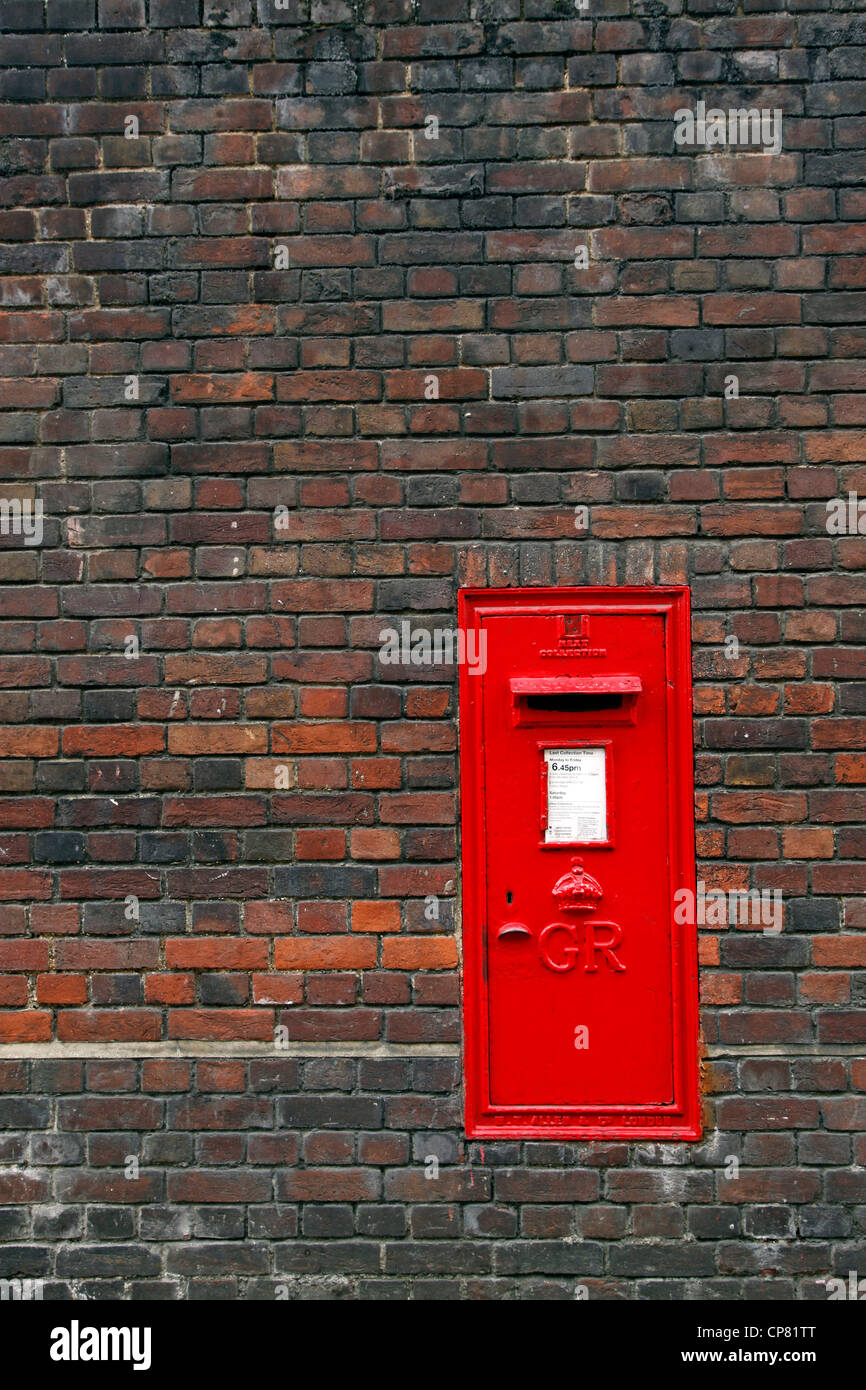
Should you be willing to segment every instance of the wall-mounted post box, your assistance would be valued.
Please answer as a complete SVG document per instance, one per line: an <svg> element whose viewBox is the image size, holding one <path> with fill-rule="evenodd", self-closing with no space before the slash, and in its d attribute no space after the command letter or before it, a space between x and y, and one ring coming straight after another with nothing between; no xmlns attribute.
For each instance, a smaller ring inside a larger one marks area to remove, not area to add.
<svg viewBox="0 0 866 1390"><path fill-rule="evenodd" d="M472 1137L697 1139L699 1135L697 953L694 914L676 912L678 890L695 891L694 815L689 592L685 586L654 587L464 590L460 594L460 627L474 632L485 663L460 669L460 710L466 1127Z"/></svg>

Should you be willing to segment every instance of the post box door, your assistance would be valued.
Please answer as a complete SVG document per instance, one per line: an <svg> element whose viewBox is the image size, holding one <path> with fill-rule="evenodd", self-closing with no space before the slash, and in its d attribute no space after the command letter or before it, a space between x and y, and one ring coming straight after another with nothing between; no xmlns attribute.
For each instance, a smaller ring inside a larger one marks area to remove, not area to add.
<svg viewBox="0 0 866 1390"><path fill-rule="evenodd" d="M673 921L673 892L693 881L691 759L681 757L683 736L689 743L690 671L685 662L685 726L674 666L688 655L682 644L683 591L563 590L551 601L548 591L512 591L497 608L497 595L479 597L475 619L485 634L486 670L462 683L474 711L461 734L461 757L473 767L464 785L482 822L466 834L467 805L464 798L464 869L467 837L477 851L477 883L464 885L466 967L480 966L480 1012L466 1014L475 1053L467 1056L472 1132L610 1132L696 1133L696 1048L694 940ZM470 727L481 743L467 749Z"/></svg>

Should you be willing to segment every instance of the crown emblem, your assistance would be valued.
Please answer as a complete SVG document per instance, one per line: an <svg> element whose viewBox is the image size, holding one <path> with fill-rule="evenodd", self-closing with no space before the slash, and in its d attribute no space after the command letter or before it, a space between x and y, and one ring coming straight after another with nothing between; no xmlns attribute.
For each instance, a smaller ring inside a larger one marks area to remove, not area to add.
<svg viewBox="0 0 866 1390"><path fill-rule="evenodd" d="M582 862L578 857L571 861L570 869L558 879L552 890L552 894L560 910L585 912L592 911L603 896L603 891L596 879L583 868Z"/></svg>

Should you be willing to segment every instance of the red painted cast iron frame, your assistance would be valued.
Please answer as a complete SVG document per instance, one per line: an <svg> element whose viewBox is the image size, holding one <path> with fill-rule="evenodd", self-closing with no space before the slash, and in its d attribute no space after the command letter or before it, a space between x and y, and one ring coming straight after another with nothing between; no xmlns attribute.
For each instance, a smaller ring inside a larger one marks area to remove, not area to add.
<svg viewBox="0 0 866 1390"><path fill-rule="evenodd" d="M559 1107L526 1107L527 1120L496 1122L498 1110L512 1117L521 1107L495 1107L489 1101L489 1041L488 1037L485 806L483 759L482 677L460 667L461 859L465 1114L466 1136L476 1138L676 1140L698 1140L701 1136L697 931L695 922L674 923L673 892L689 888L695 901L695 841L690 608L690 591L686 585L516 589L461 589L458 595L458 619L461 630L479 629L483 618L519 612L539 615L653 612L665 618L666 726L670 792L668 814L670 852L672 1012L674 1035L674 1105L624 1106L609 1117L600 1115L597 1107L573 1107L573 1119ZM536 818L534 805L525 812Z"/></svg>

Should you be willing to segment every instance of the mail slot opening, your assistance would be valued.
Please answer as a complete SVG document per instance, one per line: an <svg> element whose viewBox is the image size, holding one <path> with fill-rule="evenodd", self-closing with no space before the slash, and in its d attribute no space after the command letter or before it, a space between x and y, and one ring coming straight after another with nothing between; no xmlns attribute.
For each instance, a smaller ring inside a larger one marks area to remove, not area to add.
<svg viewBox="0 0 866 1390"><path fill-rule="evenodd" d="M509 680L513 721L516 725L561 723L567 717L590 719L595 723L635 723L637 704L642 688L640 679L632 675L606 675L582 677L559 676L551 677L514 677Z"/></svg>
<svg viewBox="0 0 866 1390"><path fill-rule="evenodd" d="M570 693L539 695L526 695L525 700L526 709L537 711L545 711L570 714L577 714L622 709L626 697L622 694L590 693L575 692Z"/></svg>

